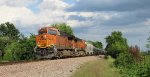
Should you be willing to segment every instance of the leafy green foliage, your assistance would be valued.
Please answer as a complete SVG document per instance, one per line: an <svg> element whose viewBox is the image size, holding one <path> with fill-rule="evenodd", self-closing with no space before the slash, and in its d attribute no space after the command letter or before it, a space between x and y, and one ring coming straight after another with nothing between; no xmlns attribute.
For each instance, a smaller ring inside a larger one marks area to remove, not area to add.
<svg viewBox="0 0 150 77"><path fill-rule="evenodd" d="M144 56L150 55L150 51L144 51L146 52L142 52L140 53Z"/></svg>
<svg viewBox="0 0 150 77"><path fill-rule="evenodd" d="M133 65L135 62L135 61L131 54L127 53L120 53L118 57L116 59L114 63L117 68L130 68L132 64Z"/></svg>
<svg viewBox="0 0 150 77"><path fill-rule="evenodd" d="M89 40L85 42L92 44L95 48L96 47L102 49L103 47L103 46L102 42L98 41L94 41L96 42L92 41Z"/></svg>
<svg viewBox="0 0 150 77"><path fill-rule="evenodd" d="M19 38L20 33L18 29L16 29L14 25L12 23L6 22L7 23L0 24L0 51L1 55L0 56L3 56L4 55L4 51L5 47L8 47L6 46L10 44L14 41L17 41Z"/></svg>
<svg viewBox="0 0 150 77"><path fill-rule="evenodd" d="M146 40L148 40L148 44L146 44L146 46L150 51L150 37Z"/></svg>
<svg viewBox="0 0 150 77"><path fill-rule="evenodd" d="M149 67L150 61L150 55L147 55L141 56L140 51L138 47L139 46L132 46L130 47L129 48L129 52L125 53L120 53L118 57L117 58L114 63L116 67L120 70L120 72L123 76L124 77L149 77L150 75L150 71L149 73L150 69L150 65Z"/></svg>
<svg viewBox="0 0 150 77"><path fill-rule="evenodd" d="M106 50L108 54L115 58L120 54L118 53L127 52L128 50L128 46L126 38L124 38L122 37L122 33L118 31L119 32L115 31L113 32L112 32L110 36L108 36L104 39L106 39L107 47L106 45Z"/></svg>
<svg viewBox="0 0 150 77"><path fill-rule="evenodd" d="M3 51L5 50L3 49L13 41L9 38L10 37L5 36L0 36L0 50Z"/></svg>
<svg viewBox="0 0 150 77"><path fill-rule="evenodd" d="M15 40L19 39L19 37L20 33L18 29L16 29L16 27L11 23L7 22L0 25L0 36L7 36L12 39Z"/></svg>
<svg viewBox="0 0 150 77"><path fill-rule="evenodd" d="M6 55L5 53L4 58L6 60L25 60L34 59L35 58L34 55L35 39L35 35L32 35L28 38L24 37L17 42L14 42L10 44L10 45L6 47L5 51Z"/></svg>
<svg viewBox="0 0 150 77"><path fill-rule="evenodd" d="M149 77L150 75L150 71L149 73L150 69L150 65L149 67L150 61L150 56L144 56L143 60L140 62L135 61L135 60L132 55L128 54L121 54L120 56L119 54L119 58L118 56L115 62L115 64L120 71L121 74L122 72L123 77Z"/></svg>
<svg viewBox="0 0 150 77"><path fill-rule="evenodd" d="M92 43L95 47L103 49L101 48L103 48L103 44L101 42L97 41Z"/></svg>
<svg viewBox="0 0 150 77"><path fill-rule="evenodd" d="M150 75L150 64L149 66L150 62L150 56L145 56L142 62L138 65L139 69L138 68L137 75L140 77L149 77Z"/></svg>
<svg viewBox="0 0 150 77"><path fill-rule="evenodd" d="M20 60L20 55L21 57L22 52L26 51L24 47L23 49L23 46L17 42L14 42L12 43L8 46L6 48L4 58L6 60Z"/></svg>
<svg viewBox="0 0 150 77"><path fill-rule="evenodd" d="M53 24L52 27L58 28L60 30L68 34L69 35L75 35L73 33L73 29L68 25L65 23L62 23L58 24Z"/></svg>
<svg viewBox="0 0 150 77"><path fill-rule="evenodd" d="M7 22L0 25L0 53L3 59L6 60L12 61L13 60L27 60L36 58L34 56L35 38L35 35L33 34L31 34L29 38L25 37L22 35L21 35L19 31L12 23Z"/></svg>
<svg viewBox="0 0 150 77"><path fill-rule="evenodd" d="M117 68L119 69L123 76L124 77L150 77L150 64L149 66L150 62L150 57L149 52L142 52L143 55L141 55L140 50L138 46L133 46L129 47L129 52L125 53L121 53L117 58L114 63ZM150 40L149 38L148 40Z"/></svg>

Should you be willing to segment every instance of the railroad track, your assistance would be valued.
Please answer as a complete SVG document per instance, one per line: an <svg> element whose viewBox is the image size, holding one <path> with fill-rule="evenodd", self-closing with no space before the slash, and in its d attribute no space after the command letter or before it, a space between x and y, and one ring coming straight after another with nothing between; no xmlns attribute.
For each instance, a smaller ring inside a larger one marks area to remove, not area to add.
<svg viewBox="0 0 150 77"><path fill-rule="evenodd" d="M34 62L45 61L50 59L45 59L43 60L32 60L28 61L24 60L18 61L14 61L4 62L0 62L0 66L4 66L17 64L29 63Z"/></svg>
<svg viewBox="0 0 150 77"><path fill-rule="evenodd" d="M27 60L29 61L25 60L15 61L6 61L0 62L0 66L15 65L18 64L30 63L33 62L45 61L52 60L62 59L73 58L78 58L76 57L61 57L63 58L58 58L46 59L34 60ZM80 57L81 57L81 56L80 55ZM83 56L82 55L82 57L83 57Z"/></svg>

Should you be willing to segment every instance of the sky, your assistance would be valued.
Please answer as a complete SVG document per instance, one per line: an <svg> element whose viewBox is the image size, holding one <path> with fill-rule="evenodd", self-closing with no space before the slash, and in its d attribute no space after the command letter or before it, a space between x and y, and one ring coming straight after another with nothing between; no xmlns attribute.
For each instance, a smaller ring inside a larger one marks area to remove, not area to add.
<svg viewBox="0 0 150 77"><path fill-rule="evenodd" d="M139 46L141 50L146 50L145 45L147 43L147 39L150 35L150 0L0 0L0 23L10 22L15 24L18 29L25 35L30 35L30 33L35 33L36 35L39 28L43 27L48 26L55 23L66 23L71 26L74 30L76 36L86 40L99 41L100 41L104 44L104 48L106 46L105 37L111 34L111 32L116 31L120 31L123 33L123 37L127 38L130 46L133 45L137 45Z"/></svg>

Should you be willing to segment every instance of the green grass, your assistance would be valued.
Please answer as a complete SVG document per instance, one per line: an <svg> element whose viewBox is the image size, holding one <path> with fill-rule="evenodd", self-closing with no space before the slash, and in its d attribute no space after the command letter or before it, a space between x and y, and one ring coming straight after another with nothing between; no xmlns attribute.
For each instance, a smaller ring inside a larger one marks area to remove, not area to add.
<svg viewBox="0 0 150 77"><path fill-rule="evenodd" d="M71 77L121 77L121 76L115 68L115 67L112 66L112 62L115 60L111 58L108 59L101 59L89 62L86 63L82 65L80 69L75 72Z"/></svg>

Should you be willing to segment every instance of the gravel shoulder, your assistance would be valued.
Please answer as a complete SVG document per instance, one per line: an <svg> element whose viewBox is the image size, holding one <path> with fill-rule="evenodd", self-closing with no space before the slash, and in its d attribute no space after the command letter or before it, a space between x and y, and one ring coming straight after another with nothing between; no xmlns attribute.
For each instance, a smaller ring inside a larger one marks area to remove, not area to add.
<svg viewBox="0 0 150 77"><path fill-rule="evenodd" d="M81 65L86 62L99 59L98 57L92 56L88 56L86 57L69 58L65 59L49 60L36 62L26 63L18 64L14 65L0 66L0 77L70 77L70 76L76 69L80 68Z"/></svg>

